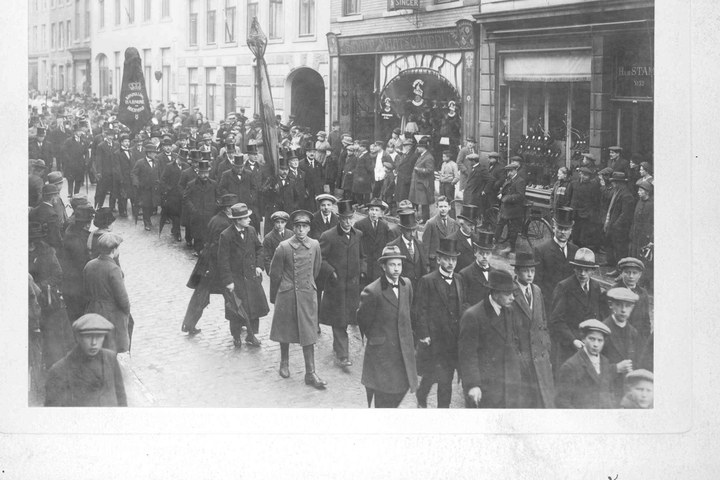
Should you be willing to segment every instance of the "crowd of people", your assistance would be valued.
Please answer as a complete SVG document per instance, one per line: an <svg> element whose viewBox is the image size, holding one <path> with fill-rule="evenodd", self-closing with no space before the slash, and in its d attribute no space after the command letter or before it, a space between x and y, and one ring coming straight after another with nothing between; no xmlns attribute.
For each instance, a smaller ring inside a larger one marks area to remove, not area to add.
<svg viewBox="0 0 720 480"><path fill-rule="evenodd" d="M347 326L358 325L365 344L361 382L366 387L368 406L397 407L409 391L415 392L418 407L426 408L431 387L437 383L437 407L450 407L455 373L462 383L467 408L647 408L652 406L653 356L652 286L653 184L651 165L624 161L620 147L611 147L611 166L598 170L590 153L573 172L561 167L551 197L553 237L530 249L515 247L526 200L522 157L504 160L496 152L481 156L472 137L454 156L446 150L437 166L428 139L396 130L388 140L353 139L334 123L328 133L277 120L279 146L277 168L268 159L259 117L247 118L242 110L221 121L216 131L196 112L177 104L158 105L148 126L135 135L117 120L117 102L73 95L54 99L50 106L30 107L29 190L31 385L45 392L45 405L127 405L115 355L128 355L132 342L133 321L119 254L122 238L111 231L115 216L132 217L148 231L170 224L170 238L191 248L198 259L186 285L194 290L180 328L190 336L202 333L197 326L211 294L222 295L234 346L260 347L259 325L274 304L269 340L280 343L279 376L289 378L289 344L301 344L305 362L305 384L321 390L328 387L315 368L314 349L323 324L331 327L337 368L352 368ZM596 277L601 250L616 282L607 289ZM488 210L498 204L500 215L495 232L488 229ZM509 239L504 247L494 241L507 226ZM93 199L81 193L88 182L96 185ZM59 195L66 180L69 205ZM269 293L262 286L263 274L270 278ZM513 272L502 266L509 259Z"/></svg>

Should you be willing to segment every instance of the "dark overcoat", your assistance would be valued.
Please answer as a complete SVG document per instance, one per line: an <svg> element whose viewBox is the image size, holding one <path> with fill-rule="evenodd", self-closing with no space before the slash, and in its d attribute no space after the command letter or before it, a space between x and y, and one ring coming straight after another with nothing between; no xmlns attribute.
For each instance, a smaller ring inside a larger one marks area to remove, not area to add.
<svg viewBox="0 0 720 480"><path fill-rule="evenodd" d="M132 184L136 191L140 204L145 211L151 211L160 205L161 200L160 189L160 170L158 161L154 161L152 168L145 157L137 160L131 172L131 178Z"/></svg>
<svg viewBox="0 0 720 480"><path fill-rule="evenodd" d="M311 221L311 225L310 233L307 235L312 238L319 239L322 233L336 226L339 222L339 218L337 214L331 212L330 218L328 224L325 223L322 213L319 211L315 212Z"/></svg>
<svg viewBox="0 0 720 480"><path fill-rule="evenodd" d="M469 306L475 305L486 298L489 292L489 282L478 263L475 261L458 272L462 276L465 287L465 300ZM496 269L491 266L486 270L487 274Z"/></svg>
<svg viewBox="0 0 720 480"><path fill-rule="evenodd" d="M262 247L255 230L252 226L246 227L243 239L235 226L231 225L220 234L218 252L218 267L220 280L224 286L234 283L234 292L240 299L248 314L250 319L266 316L269 311L269 307L265 293L262 287L262 278L256 275L256 267L263 268Z"/></svg>
<svg viewBox="0 0 720 480"><path fill-rule="evenodd" d="M494 198L488 198L487 194L483 195L485 191L488 182L492 181L489 171L487 166L479 162L470 169L465 189L463 193L463 202L467 204L479 206L481 212L490 205L486 205L486 198L490 202L494 202Z"/></svg>
<svg viewBox="0 0 720 480"><path fill-rule="evenodd" d="M630 228L634 217L635 205L635 198L626 186L622 185L617 192L613 193L614 203L611 197L611 204L608 211L609 219L609 223L606 232L608 236L618 242L629 241Z"/></svg>
<svg viewBox="0 0 720 480"><path fill-rule="evenodd" d="M429 219L425 226L422 236L422 244L424 248L426 257L432 262L433 262L436 256L436 252L439 247L439 243L440 239L448 238L455 233L459 228L459 223L448 215L447 217L447 226L443 226L439 214Z"/></svg>
<svg viewBox="0 0 720 480"><path fill-rule="evenodd" d="M372 192L372 184L374 180L374 160L368 152L363 152L357 159L353 174L352 192L356 194L368 194Z"/></svg>
<svg viewBox="0 0 720 480"><path fill-rule="evenodd" d="M183 162L179 163L173 162L165 167L162 173L161 180L161 191L163 212L168 215L175 216L180 216L182 209L183 192L179 183L181 175L184 169L188 168L188 165Z"/></svg>
<svg viewBox="0 0 720 480"><path fill-rule="evenodd" d="M634 213L632 225L630 231L630 242L629 255L635 258L642 259L641 249L653 241L654 237L654 202L652 197L646 200L639 199L636 203Z"/></svg>
<svg viewBox="0 0 720 480"><path fill-rule="evenodd" d="M380 277L383 271L377 261L382 254L383 248L397 236L395 231L391 230L386 220L382 218L378 220L376 229L373 229L371 221L369 217L365 217L354 224L354 228L362 232L362 248L366 256L367 268L367 282L369 283Z"/></svg>
<svg viewBox="0 0 720 480"><path fill-rule="evenodd" d="M408 198L412 203L420 205L428 205L434 203L434 169L435 161L430 151L426 151L420 155L415 164L413 170Z"/></svg>
<svg viewBox="0 0 720 480"><path fill-rule="evenodd" d="M317 240L307 237L302 242L294 236L282 241L275 251L270 264L270 301L275 304L270 336L271 340L283 343L298 343L303 346L315 344L318 336L318 303L315 279L319 274L322 262L320 245Z"/></svg>
<svg viewBox="0 0 720 480"><path fill-rule="evenodd" d="M103 347L120 353L128 351L130 342L128 328L130 305L121 269L110 256L102 254L99 257L88 262L83 272L84 286L88 302L85 313L96 313L104 317L114 325L114 330L106 336Z"/></svg>
<svg viewBox="0 0 720 480"><path fill-rule="evenodd" d="M281 178L277 175L268 178L264 183L261 190L263 198L266 222L270 222L270 218L273 213L277 211L284 211L287 213L291 213L298 208L299 204L300 198L293 181L286 177L284 186ZM270 223L266 229L272 228ZM310 234L312 238L318 238Z"/></svg>
<svg viewBox="0 0 720 480"><path fill-rule="evenodd" d="M634 369L638 368L639 361L644 345L643 340L636 329L628 322L623 329L614 322L612 315L610 315L602 322L610 329L611 334L605 337L605 342L603 348L602 353L612 365L616 364L627 359L632 360ZM612 387L618 401L622 398L624 393L623 388L624 374L617 374Z"/></svg>
<svg viewBox="0 0 720 480"><path fill-rule="evenodd" d="M324 232L320 238L320 244L322 256L322 269L328 272L327 279L323 288L324 293L321 302L319 315L320 323L340 328L356 323L355 317L359 302L360 292L360 274L366 272L365 257L361 244L362 232L351 227L349 235L345 234L339 225ZM332 273L336 273L337 279L332 278Z"/></svg>
<svg viewBox="0 0 720 480"><path fill-rule="evenodd" d="M198 174L196 168L192 167L182 170L179 182L179 186L183 193L186 189L189 183L193 181L198 178ZM181 209L181 225L186 226L188 225L189 221L186 210Z"/></svg>
<svg viewBox="0 0 720 480"><path fill-rule="evenodd" d="M324 167L315 159L312 167L311 168L308 159L303 159L299 164L298 168L305 173L305 185L308 195L308 204L313 205L315 204L315 197L323 192L323 186L325 182Z"/></svg>
<svg viewBox="0 0 720 480"><path fill-rule="evenodd" d="M29 186L28 207L36 207L42 200L42 189L44 184L44 180L40 176L33 174L29 174Z"/></svg>
<svg viewBox="0 0 720 480"><path fill-rule="evenodd" d="M501 199L500 216L505 219L510 219L523 218L524 212L526 181L521 175L517 174L513 179L506 179L499 191L502 195Z"/></svg>
<svg viewBox="0 0 720 480"><path fill-rule="evenodd" d="M81 141L77 141L73 135L63 142L62 149L63 165L65 175L82 178L84 175L88 153L88 145Z"/></svg>
<svg viewBox="0 0 720 480"><path fill-rule="evenodd" d="M64 407L104 407L127 406L127 399L121 371L115 352L103 348L93 357L87 357L79 347L75 348L53 366L48 373L46 384L45 406Z"/></svg>
<svg viewBox="0 0 720 480"><path fill-rule="evenodd" d="M569 262L570 258L574 260L578 247L569 241L566 245L567 251L567 258L563 251L553 238L545 240L533 248L535 260L538 264L535 268L535 274L534 283L541 288L546 302L546 311L550 311L553 292L558 283L572 275L574 271L572 266Z"/></svg>
<svg viewBox="0 0 720 480"><path fill-rule="evenodd" d="M384 275L363 289L357 314L357 321L362 333L367 339L364 356L361 383L367 388L386 393L404 393L409 389L414 392L417 388L417 373L414 354L413 335L411 325L411 307L413 303L413 289L409 279L401 277L399 281L398 298Z"/></svg>
<svg viewBox="0 0 720 480"><path fill-rule="evenodd" d="M456 240L456 248L460 254L457 258L456 270L460 271L475 262L474 247L471 240L468 241L470 237L464 235L459 228L454 234L450 235L450 239Z"/></svg>
<svg viewBox="0 0 720 480"><path fill-rule="evenodd" d="M264 267L266 272L270 272L271 262L276 250L280 243L293 237L294 233L292 230L285 228L281 236L274 227L265 236L262 243L263 249Z"/></svg>
<svg viewBox="0 0 720 480"><path fill-rule="evenodd" d="M585 350L580 350L562 364L559 370L556 383L557 393L555 404L557 408L598 409L616 408L617 404L614 400L611 388L616 375L614 366L601 353L600 358L600 375L597 374Z"/></svg>
<svg viewBox="0 0 720 480"><path fill-rule="evenodd" d="M429 271L429 263L424 251L423 243L413 236L413 244L414 256L410 255L406 244L401 234L387 245L392 246L397 246L404 257L402 261L402 275L410 280L415 290L417 287L417 283L422 276L426 275Z"/></svg>
<svg viewBox="0 0 720 480"><path fill-rule="evenodd" d="M592 179L584 182L577 180L571 181L567 188L566 193L569 202L569 206L574 210L574 215L578 218L585 219L596 224L600 221L601 209L601 190L599 182Z"/></svg>
<svg viewBox="0 0 720 480"><path fill-rule="evenodd" d="M46 138L40 146L36 138L30 138L29 141L28 159L41 159L45 161L46 166L50 167L52 164L54 153L54 149L52 143Z"/></svg>
<svg viewBox="0 0 720 480"><path fill-rule="evenodd" d="M90 232L76 224L71 224L66 230L63 248L63 254L59 257L63 273L63 293L68 296L84 296L83 279L83 272L84 268L91 258L89 250L87 246Z"/></svg>
<svg viewBox="0 0 720 480"><path fill-rule="evenodd" d="M206 276L209 278L209 293L214 294L224 294L225 286L220 280L217 265L217 258L220 234L233 223L222 210L212 217L207 226L207 240L201 252L191 275L191 279L188 283L188 288L195 288L199 282L199 277Z"/></svg>
<svg viewBox="0 0 720 480"><path fill-rule="evenodd" d="M409 199L409 194L412 181L413 170L418 159L419 155L414 145L407 154L399 154L396 161L397 183L395 199L398 203L402 200Z"/></svg>
<svg viewBox="0 0 720 480"><path fill-rule="evenodd" d="M217 210L216 195L216 182L209 178L203 181L199 178L189 183L183 194L183 210L186 210L186 217L194 238L195 242L205 242L208 233L206 228L210 220Z"/></svg>

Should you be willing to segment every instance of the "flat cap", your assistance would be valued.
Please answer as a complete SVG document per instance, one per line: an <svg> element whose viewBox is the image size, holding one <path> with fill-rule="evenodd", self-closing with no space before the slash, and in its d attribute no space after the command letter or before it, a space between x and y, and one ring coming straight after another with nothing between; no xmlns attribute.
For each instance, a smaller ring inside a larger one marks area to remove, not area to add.
<svg viewBox="0 0 720 480"><path fill-rule="evenodd" d="M647 370L643 369L638 369L630 372L626 375L625 380L626 385L632 385L640 381L648 381L654 383L654 377L653 373Z"/></svg>
<svg viewBox="0 0 720 480"><path fill-rule="evenodd" d="M121 236L111 232L109 232L101 235L98 240L98 247L110 250L117 248L121 244L123 240Z"/></svg>
<svg viewBox="0 0 720 480"><path fill-rule="evenodd" d="M606 336L611 334L610 329L602 322L596 319L589 319L584 321L579 324L579 329L581 330L598 331L606 335Z"/></svg>
<svg viewBox="0 0 720 480"><path fill-rule="evenodd" d="M479 154L475 153L470 153L472 154L468 154L465 158L469 160L476 161L478 161L480 158Z"/></svg>
<svg viewBox="0 0 720 480"><path fill-rule="evenodd" d="M639 296L627 288L621 287L618 287L609 289L606 294L609 299L614 300L627 302L634 303L639 300Z"/></svg>
<svg viewBox="0 0 720 480"><path fill-rule="evenodd" d="M287 222L289 220L290 216L287 212L283 211L275 211L271 216L271 221L275 222L274 221L279 219L284 220Z"/></svg>
<svg viewBox="0 0 720 480"><path fill-rule="evenodd" d="M488 158L500 158L501 156L498 152L494 152L494 151L487 154Z"/></svg>
<svg viewBox="0 0 720 480"><path fill-rule="evenodd" d="M72 323L72 327L74 332L81 335L104 334L108 333L114 329L114 325L101 315L94 313L89 313L82 316Z"/></svg>
<svg viewBox="0 0 720 480"><path fill-rule="evenodd" d="M617 265L618 269L622 270L622 269L631 267L636 268L644 272L645 268L644 263L640 260L636 258L632 257L625 257L620 260Z"/></svg>
<svg viewBox="0 0 720 480"><path fill-rule="evenodd" d="M40 159L32 159L31 162L32 167L36 168L40 168L44 169L46 166L44 160Z"/></svg>

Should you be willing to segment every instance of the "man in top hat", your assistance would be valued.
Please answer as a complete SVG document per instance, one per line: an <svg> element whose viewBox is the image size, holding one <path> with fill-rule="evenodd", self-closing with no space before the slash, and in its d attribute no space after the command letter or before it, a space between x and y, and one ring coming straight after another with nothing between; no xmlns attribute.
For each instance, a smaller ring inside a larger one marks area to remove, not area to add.
<svg viewBox="0 0 720 480"><path fill-rule="evenodd" d="M349 341L347 331L347 324L356 324L355 317L359 302L360 284L364 282L367 270L361 241L363 234L350 224L354 213L352 200L340 200L338 204L339 222L337 226L326 231L319 237L322 256L322 269L325 280L323 287L324 292L319 311L320 323L332 326L333 334L333 348L338 364L344 368L352 365L349 355Z"/></svg>
<svg viewBox="0 0 720 480"><path fill-rule="evenodd" d="M371 282L380 277L383 271L377 261L386 245L397 237L397 234L392 230L387 222L383 217L388 208L387 204L378 198L374 198L366 205L368 216L354 223L354 227L362 233L362 249L366 256L367 268L367 283Z"/></svg>
<svg viewBox="0 0 720 480"><path fill-rule="evenodd" d="M268 314L269 308L262 284L262 273L264 269L263 248L256 231L250 224L250 217L252 213L244 203L237 203L231 207L229 218L233 221L233 225L224 230L220 235L218 250L218 267L220 279L227 292L237 298L230 305L236 304L244 308L248 321L246 342L254 346L259 346L259 341L255 338L259 330L259 318ZM226 319L229 320L231 334L237 347L241 345L241 329L242 325L236 311L229 308L226 301Z"/></svg>
<svg viewBox="0 0 720 480"><path fill-rule="evenodd" d="M319 207L319 210L314 213L311 223L311 230L309 234L311 238L319 239L322 233L338 224L339 220L338 215L333 212L333 207L337 202L337 198L329 194L320 194L314 199Z"/></svg>
<svg viewBox="0 0 720 480"><path fill-rule="evenodd" d="M598 268L595 259L595 254L587 248L579 248L570 263L574 270L573 274L558 283L552 295L552 303L549 326L551 332L553 352L553 365L556 371L578 349L582 348L582 340L579 333L579 325L583 320L597 318L600 314L601 290L599 282L590 276L593 271Z"/></svg>
<svg viewBox="0 0 720 480"><path fill-rule="evenodd" d="M418 143L417 148L419 156L414 166L413 171L408 198L414 205L418 206L421 213L421 223L426 222L429 218L430 205L434 200L434 175L435 161L429 149L429 137L422 137Z"/></svg>
<svg viewBox="0 0 720 480"><path fill-rule="evenodd" d="M426 253L426 249L421 241L416 237L415 233L419 226L417 222L415 210L402 210L398 211L399 224L401 235L387 245L397 246L404 257L402 269L404 276L408 278L411 282L416 292L418 280L430 271L429 261Z"/></svg>
<svg viewBox="0 0 720 480"><path fill-rule="evenodd" d="M131 207L133 215L137 215L139 208L136 195L132 183L131 173L134 165L140 157L137 151L130 148L131 142L128 134L122 134L120 137L120 147L114 152L115 162L119 165L120 175L118 181L118 196L117 201L119 216L123 218L127 217L127 201L130 200Z"/></svg>
<svg viewBox="0 0 720 480"><path fill-rule="evenodd" d="M619 146L612 146L608 148L609 152L609 156L608 167L612 168L614 172L623 172L626 176L629 174L629 170L630 166L628 161L622 157L623 148Z"/></svg>
<svg viewBox="0 0 720 480"><path fill-rule="evenodd" d="M53 200L53 205L61 224L61 230L63 233L67 225L68 217L65 204L60 194L58 194ZM50 172L47 176L47 184L57 185L58 191L61 191L63 182L63 174L58 171Z"/></svg>
<svg viewBox="0 0 720 480"><path fill-rule="evenodd" d="M221 195L218 204L219 211L209 221L207 227L207 240L188 281L187 286L194 290L190 300L182 323L181 330L191 335L199 334L202 329L196 328L204 310L209 303L211 294L219 294L223 295L226 307L234 304L230 293L225 288L220 279L218 267L218 249L220 234L234 223L230 220L231 207L237 203L237 196L233 194ZM230 309L231 315L238 315L234 310Z"/></svg>
<svg viewBox="0 0 720 480"><path fill-rule="evenodd" d="M616 408L617 404L612 393L612 386L617 374L616 365L611 365L607 358L601 353L604 345L611 333L610 329L602 322L596 319L589 319L578 323L578 333L582 346L558 369L556 385L557 389L556 408L599 409Z"/></svg>
<svg viewBox="0 0 720 480"><path fill-rule="evenodd" d="M35 137L31 137L29 140L29 145L28 158L33 159L42 159L48 167L52 167L54 164L54 151L53 146L50 142L46 140L46 136L47 130L43 127L37 127Z"/></svg>
<svg viewBox="0 0 720 480"><path fill-rule="evenodd" d="M270 336L270 340L280 342L281 358L279 373L282 378L290 377L289 364L289 343L298 343L302 346L305 363L305 384L323 390L327 384L315 373L314 345L317 341L319 331L317 298L315 294L315 280L319 274L322 262L319 242L308 236L312 214L304 210L298 210L292 213L293 235L283 240L274 253L269 270L270 282L270 297L275 306Z"/></svg>
<svg viewBox="0 0 720 480"><path fill-rule="evenodd" d="M168 217L172 224L171 233L176 241L181 242L181 222L183 194L183 190L180 185L180 179L183 171L190 167L177 154L171 153L168 157L170 161L163 170L160 177L161 197L161 204L163 211L163 217Z"/></svg>
<svg viewBox="0 0 720 480"><path fill-rule="evenodd" d="M77 344L69 353L49 370L46 383L45 406L64 407L99 407L128 406L121 370L114 351L102 348L105 337L113 331L113 325L101 315L90 313L75 320L72 325Z"/></svg>
<svg viewBox="0 0 720 480"><path fill-rule="evenodd" d="M590 168L584 166L579 169L579 179L571 181L568 187L566 195L569 200L568 205L573 209L575 222L573 230L573 241L580 247L597 248L600 244L601 237L599 231L599 227L602 203L601 187L599 182L592 178L593 174Z"/></svg>
<svg viewBox="0 0 720 480"><path fill-rule="evenodd" d="M290 215L283 211L276 211L270 217L272 228L265 236L262 243L263 247L263 254L265 270L266 272L270 272L270 266L274 253L281 242L292 237L293 231L286 228ZM269 226L271 224L265 224Z"/></svg>
<svg viewBox="0 0 720 480"><path fill-rule="evenodd" d="M553 230L553 237L543 241L533 248L534 257L538 264L536 268L535 283L542 290L546 305L546 312L550 311L553 293L558 283L573 274L573 268L569 261L575 257L578 247L569 240L573 230L574 225L573 216L574 212L571 208L565 207L556 210L552 220Z"/></svg>
<svg viewBox="0 0 720 480"><path fill-rule="evenodd" d="M502 254L514 253L515 249L516 240L522 226L522 222L524 217L526 181L518 172L520 165L518 161L513 161L504 167L506 174L506 178L496 198L500 201L500 209L498 222L495 233L495 238L499 238L501 235L506 225L508 229L507 238L508 246L499 252Z"/></svg>
<svg viewBox="0 0 720 480"><path fill-rule="evenodd" d="M156 160L160 168L159 174L161 179L167 166L177 162L178 155L172 151L174 146L172 138L170 135L165 135L161 142L160 151L157 156Z"/></svg>
<svg viewBox="0 0 720 480"><path fill-rule="evenodd" d="M42 189L44 184L45 166L45 162L40 159L32 159L30 162L29 185L29 192L28 203L29 207L36 207L42 200Z"/></svg>
<svg viewBox="0 0 720 480"><path fill-rule="evenodd" d="M263 196L263 203L265 210L265 231L267 232L270 227L273 223L272 214L277 211L294 211L300 205L300 196L293 181L289 177L289 168L285 159L281 157L278 161L278 169L276 175L271 176L266 179L261 189ZM313 239L318 237L311 236Z"/></svg>
<svg viewBox="0 0 720 480"><path fill-rule="evenodd" d="M490 263L494 246L493 232L489 232L477 231L472 237L473 248L474 248L475 261L458 272L463 278L465 286L465 298L468 305L473 305L479 302L485 298L489 292L489 278L490 272L496 270Z"/></svg>
<svg viewBox="0 0 720 480"><path fill-rule="evenodd" d="M187 209L187 217L192 233L195 253L199 254L208 238L207 224L215 213L216 207L216 199L217 185L215 181L209 178L210 170L210 162L204 160L200 160L198 170L198 178L190 182L183 193L183 209Z"/></svg>
<svg viewBox="0 0 720 480"><path fill-rule="evenodd" d="M103 141L98 144L93 155L93 160L97 182L95 197L95 207L96 209L104 205L106 196L109 194L109 207L115 210L115 204L119 191L119 184L121 176L120 166L115 160L114 154L115 146L113 142L114 134L112 130L105 130Z"/></svg>
<svg viewBox="0 0 720 480"><path fill-rule="evenodd" d="M90 252L87 246L90 235L89 226L96 212L89 204L77 206L74 211L74 221L66 228L64 239L62 253L58 258L63 272L62 289L68 318L71 322L78 318L84 313L87 300L83 287L83 269L90 260Z"/></svg>
<svg viewBox="0 0 720 480"><path fill-rule="evenodd" d="M494 198L487 198L486 191L488 182L492 181L487 166L480 162L480 156L476 153L472 153L466 157L469 164L468 176L463 194L463 203L468 204L477 205L479 209L476 215L481 216L486 209L488 203L494 203Z"/></svg>
<svg viewBox="0 0 720 480"><path fill-rule="evenodd" d="M522 380L522 354L519 329L514 310L514 294L516 287L511 274L504 270L495 270L490 275L489 284L490 292L486 298L466 310L461 319L458 345L459 369L468 408L523 408L530 404Z"/></svg>
<svg viewBox="0 0 720 480"><path fill-rule="evenodd" d="M409 199L409 193L412 182L412 178L415 165L419 157L419 153L413 140L407 138L402 141L402 148L395 163L396 169L396 192L395 197L398 202Z"/></svg>
<svg viewBox="0 0 720 480"><path fill-rule="evenodd" d="M211 169L210 178L219 182L224 172L231 169L236 160L236 157L240 156L241 163L244 162L244 158L241 152L236 149L235 142L236 137L233 133L229 133L225 136L224 145L221 149L217 157L211 160Z"/></svg>
<svg viewBox="0 0 720 480"><path fill-rule="evenodd" d="M471 154L477 154L477 142L474 136L468 136L465 141L465 145L459 149L456 161L460 175L460 179L458 183L458 188L461 190L465 190L470 171L472 167L472 163L468 161L467 157Z"/></svg>
<svg viewBox="0 0 720 480"><path fill-rule="evenodd" d="M66 139L61 148L61 154L63 158L64 174L67 180L68 186L68 196L79 193L80 189L84 182L85 170L88 159L88 145L83 138L81 127L78 125L73 128L73 135Z"/></svg>
<svg viewBox="0 0 720 480"><path fill-rule="evenodd" d="M430 219L426 224L423 234L423 244L426 255L429 259L431 268L435 268L435 252L439 245L439 240L443 238L448 238L456 232L459 228L458 222L450 215L451 209L454 210L450 203L454 200L441 195L436 199L437 214Z"/></svg>
<svg viewBox="0 0 720 480"><path fill-rule="evenodd" d="M307 194L305 207L310 211L316 211L315 197L323 192L323 185L325 184L324 165L316 158L318 152L313 142L308 142L306 149L306 157L299 164L298 168L304 172L305 180L305 185Z"/></svg>
<svg viewBox="0 0 720 480"><path fill-rule="evenodd" d="M535 275L535 269L538 264L531 252L518 252L514 262L510 265L514 266L516 287L514 294L514 310L517 334L519 339L521 386L520 396L524 397L524 407L529 408L554 408L555 393L551 360L551 342L547 322L545 303L541 289L533 283Z"/></svg>
<svg viewBox="0 0 720 480"><path fill-rule="evenodd" d="M626 173L614 171L611 178L613 192L604 221L603 230L605 237L605 247L607 264L613 267L619 259L627 256L630 241L629 236L635 209L635 198L628 188ZM612 276L617 275L617 269L607 275Z"/></svg>
<svg viewBox="0 0 720 480"><path fill-rule="evenodd" d="M137 160L131 172L131 178L132 184L137 194L142 211L143 222L145 230L149 231L152 227L151 218L160 204L160 168L156 160L157 154L157 146L151 142L146 142L144 146L145 157Z"/></svg>
<svg viewBox="0 0 720 480"><path fill-rule="evenodd" d="M382 275L363 289L357 314L357 319L361 332L367 339L363 364L361 383L365 386L369 408L374 398L375 408L397 408L409 389L413 393L417 388L417 376L411 318L411 310L413 303L413 288L409 279L401 276L404 256L397 246L387 245L377 260L383 271Z"/></svg>
<svg viewBox="0 0 720 480"><path fill-rule="evenodd" d="M629 322L629 318L639 298L637 294L624 287L615 287L607 290L606 295L611 313L603 322L609 329L611 334L606 340L602 350L603 354L611 364L615 365L618 374L613 384L613 393L618 404L622 398L624 375L637 367L643 344L643 340L636 329Z"/></svg>
<svg viewBox="0 0 720 480"><path fill-rule="evenodd" d="M189 167L182 171L178 184L183 193L189 184L198 177L198 169L199 163L202 157L202 153L196 149L190 149L188 156ZM181 209L181 226L185 226L185 239L187 247L192 247L193 243L192 231L187 213L184 209Z"/></svg>
<svg viewBox="0 0 720 480"><path fill-rule="evenodd" d="M452 239L442 239L436 252L438 269L424 276L419 280L414 305L415 335L418 340L417 361L418 372L422 378L416 394L419 408L426 408L429 391L434 383L438 383L437 396L437 408L449 408L452 395L452 382L458 359L457 344L460 318L466 305L464 295L465 289L462 276L455 274L458 252L456 246L457 241Z"/></svg>
<svg viewBox="0 0 720 480"><path fill-rule="evenodd" d="M652 331L652 324L649 292L643 287L639 285L646 269L645 265L641 260L631 257L627 257L622 259L618 262L617 269L620 273L619 279L615 282L611 288L624 288L629 290L638 297L631 312L628 317L628 323L637 330L642 341L648 339ZM601 314L604 318L612 312L606 298L601 299Z"/></svg>
<svg viewBox="0 0 720 480"><path fill-rule="evenodd" d="M474 205L462 205L461 212L457 217L459 228L454 234L448 237L457 241L457 247L460 254L457 260L457 269L460 271L470 265L475 261L474 249L472 241L476 226L476 221L479 211L478 207Z"/></svg>
<svg viewBox="0 0 720 480"><path fill-rule="evenodd" d="M37 222L44 226L47 232L47 237L46 242L58 251L62 248L63 237L62 220L63 219L59 218L54 206L55 199L59 196L59 188L53 184L45 184L42 188L42 201L29 212L29 221L33 222Z"/></svg>

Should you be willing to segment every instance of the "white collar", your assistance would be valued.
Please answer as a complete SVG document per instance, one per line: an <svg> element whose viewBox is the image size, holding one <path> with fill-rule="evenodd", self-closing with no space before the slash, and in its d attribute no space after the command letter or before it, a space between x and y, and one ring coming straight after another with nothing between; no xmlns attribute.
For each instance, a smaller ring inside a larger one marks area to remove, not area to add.
<svg viewBox="0 0 720 480"><path fill-rule="evenodd" d="M564 250L567 246L567 243L569 242L561 243L559 242L555 236L553 236L553 240L564 252Z"/></svg>
<svg viewBox="0 0 720 480"><path fill-rule="evenodd" d="M496 314L496 315L500 316L502 308L492 297L491 295L487 295L490 303Z"/></svg>

